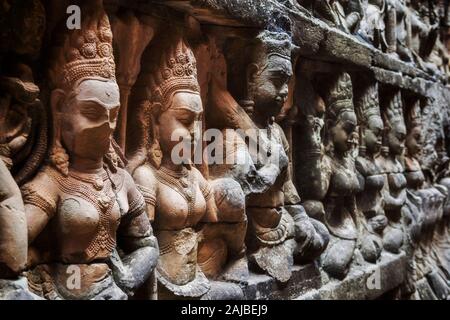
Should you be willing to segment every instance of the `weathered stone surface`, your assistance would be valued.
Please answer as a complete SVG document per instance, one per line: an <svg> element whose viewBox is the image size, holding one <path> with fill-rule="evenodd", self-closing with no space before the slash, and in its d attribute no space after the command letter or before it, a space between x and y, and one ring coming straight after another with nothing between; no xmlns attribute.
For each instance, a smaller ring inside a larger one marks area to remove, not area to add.
<svg viewBox="0 0 450 320"><path fill-rule="evenodd" d="M403 299L442 300L450 298L450 60L448 35L450 20L442 1L236 0L81 0L81 25L70 29L67 8L71 1L29 0L0 0L0 299L181 299L208 300L231 299Z"/></svg>
<svg viewBox="0 0 450 320"><path fill-rule="evenodd" d="M404 253L397 255L386 253L382 253L381 261L374 265L369 263L353 267L350 271L346 278L340 281L332 280L324 285L320 288L307 293L296 298L300 300L347 300L376 299L384 293L399 286L403 282L405 274L404 273L406 261L406 257Z"/></svg>
<svg viewBox="0 0 450 320"><path fill-rule="evenodd" d="M283 285L267 275L251 274L247 285L243 287L245 298L249 300L269 300L274 299L278 300L289 299L293 299L305 293L320 287L322 283L321 276L318 266L315 264L310 264L303 266L294 266L292 270L292 275L289 281Z"/></svg>
<svg viewBox="0 0 450 320"><path fill-rule="evenodd" d="M44 300L36 295L30 292L28 288L27 279L24 277L22 277L17 280L4 280L0 279L0 300Z"/></svg>

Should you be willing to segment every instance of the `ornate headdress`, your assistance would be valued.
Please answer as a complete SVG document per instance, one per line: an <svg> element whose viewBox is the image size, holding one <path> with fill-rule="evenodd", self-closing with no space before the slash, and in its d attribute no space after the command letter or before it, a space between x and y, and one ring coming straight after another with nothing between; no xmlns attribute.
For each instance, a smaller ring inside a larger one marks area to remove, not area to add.
<svg viewBox="0 0 450 320"><path fill-rule="evenodd" d="M389 102L385 111L385 119L387 123L386 123L388 128L395 128L393 127L399 126L405 128L405 124L403 115L402 100L401 93L399 90L392 98Z"/></svg>
<svg viewBox="0 0 450 320"><path fill-rule="evenodd" d="M49 74L51 83L51 89L60 89L69 90L82 81L88 79L96 79L115 80L115 65L112 46L112 33L109 20L103 8L102 0L83 1L81 28L60 34L62 36L56 44L53 50L52 63ZM53 145L50 151L50 163L64 175L68 175L69 157L65 149L61 144L61 129L57 114L54 115L55 127L53 141ZM104 160L114 171L117 165L124 166L123 158L119 149L111 138L110 151L106 154Z"/></svg>
<svg viewBox="0 0 450 320"><path fill-rule="evenodd" d="M100 0L86 2L86 4L81 11L83 12L81 29L70 31L63 35L62 43L54 49L55 56L53 61L53 66L50 71L50 77L53 88L59 88L70 89L76 84L83 80L93 78L99 78L115 80L115 65L112 46L112 33L108 17L104 11Z"/></svg>
<svg viewBox="0 0 450 320"><path fill-rule="evenodd" d="M251 57L251 61L258 61L272 55L276 55L286 59L290 60L291 58L292 51L294 47L292 43L291 38L287 33L283 32L274 32L265 30L258 35L255 40L255 44L252 48L253 53L253 57Z"/></svg>
<svg viewBox="0 0 450 320"><path fill-rule="evenodd" d="M156 123L156 118L163 112L170 108L173 95L180 91L200 94L200 88L197 78L196 60L192 51L184 41L181 33L177 30L172 30L160 36L163 38L155 41L156 45L144 53L143 61L147 63L143 65L141 74L136 84L132 97L135 104L140 106L136 114L137 125L130 132L130 136L135 137L135 150L129 151L130 162L127 169L131 172L148 160L154 167L159 168L162 157Z"/></svg>
<svg viewBox="0 0 450 320"><path fill-rule="evenodd" d="M422 124L420 101L416 101L412 107L410 109L407 116L407 125L409 130L415 127L421 126Z"/></svg>
<svg viewBox="0 0 450 320"><path fill-rule="evenodd" d="M186 91L199 94L200 90L197 78L196 60L192 51L186 44L180 35L176 40L171 42L162 53L159 63L155 65L151 71L149 81L149 100L153 103L157 103L161 104L161 111L167 110L170 106L171 99L174 94L179 91Z"/></svg>
<svg viewBox="0 0 450 320"><path fill-rule="evenodd" d="M354 112L353 99L352 84L350 76L348 73L340 72L337 76L331 83L331 85L325 95L324 100L326 104L326 109L327 117L333 120L337 120L340 115L345 112Z"/></svg>
<svg viewBox="0 0 450 320"><path fill-rule="evenodd" d="M358 99L356 99L356 108L358 119L363 125L368 125L371 119L372 118L377 118L381 122L381 115L379 105L378 88L378 84L376 83L366 87L362 92Z"/></svg>

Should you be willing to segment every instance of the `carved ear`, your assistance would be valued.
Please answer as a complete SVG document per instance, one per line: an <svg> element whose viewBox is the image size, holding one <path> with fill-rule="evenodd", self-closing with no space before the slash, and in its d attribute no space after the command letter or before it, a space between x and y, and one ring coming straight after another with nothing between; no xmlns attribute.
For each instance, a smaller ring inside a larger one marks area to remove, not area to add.
<svg viewBox="0 0 450 320"><path fill-rule="evenodd" d="M66 96L65 92L61 89L56 89L51 92L51 99L50 101L52 110L55 112L61 112L61 108L65 97Z"/></svg>
<svg viewBox="0 0 450 320"><path fill-rule="evenodd" d="M151 112L153 120L153 124L159 125L159 116L156 115L160 114L163 108L162 104L159 102L154 102L151 107L152 112Z"/></svg>
<svg viewBox="0 0 450 320"><path fill-rule="evenodd" d="M246 73L247 79L247 81L253 82L256 76L259 71L259 68L257 64L253 63L252 63L248 65Z"/></svg>
<svg viewBox="0 0 450 320"><path fill-rule="evenodd" d="M325 129L327 132L327 134L330 134L333 127L334 127L333 122L331 119L326 119L325 124Z"/></svg>

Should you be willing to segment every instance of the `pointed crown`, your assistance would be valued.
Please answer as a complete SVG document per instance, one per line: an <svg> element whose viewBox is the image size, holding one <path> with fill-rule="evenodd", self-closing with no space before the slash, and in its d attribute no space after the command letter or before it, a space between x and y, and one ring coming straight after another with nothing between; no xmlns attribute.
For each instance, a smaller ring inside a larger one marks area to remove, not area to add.
<svg viewBox="0 0 450 320"><path fill-rule="evenodd" d="M357 102L357 111L358 117L361 122L366 125L368 124L371 118L378 118L381 122L381 115L379 105L378 88L378 84L376 83L371 85L366 88L362 94L361 98Z"/></svg>
<svg viewBox="0 0 450 320"><path fill-rule="evenodd" d="M81 29L66 32L62 37L58 46L54 48L53 55L53 66L50 71L50 77L53 88L59 88L70 89L76 84L86 79L99 78L115 80L115 64L113 55L112 40L113 36L108 18L102 6L101 1L96 0L88 3L82 8L82 22Z"/></svg>
<svg viewBox="0 0 450 320"><path fill-rule="evenodd" d="M411 108L408 113L407 122L409 128L411 129L418 126L421 126L422 122L421 111L420 105L420 101L417 101Z"/></svg>
<svg viewBox="0 0 450 320"><path fill-rule="evenodd" d="M386 113L385 114L387 119L386 119L390 127L392 128L397 125L399 125L405 127L402 104L402 99L400 91L398 91L391 100L388 105L386 109Z"/></svg>
<svg viewBox="0 0 450 320"><path fill-rule="evenodd" d="M150 101L154 103L160 103L163 111L169 108L172 96L178 91L187 91L200 94L200 89L197 78L196 60L192 51L186 44L181 36L168 45L161 55L160 62L153 66L149 76L149 91Z"/></svg>
<svg viewBox="0 0 450 320"><path fill-rule="evenodd" d="M332 82L328 92L326 93L325 98L326 106L327 113L330 119L337 119L339 115L345 112L354 112L353 99L352 84L351 80L350 75L344 72L340 72L337 76Z"/></svg>
<svg viewBox="0 0 450 320"><path fill-rule="evenodd" d="M264 58L272 55L276 55L286 59L290 60L291 58L292 51L294 47L292 43L291 38L287 33L283 32L276 32L265 30L258 35L255 40L255 45L253 49L253 54L257 57L253 57L252 61L259 61L258 57L259 58Z"/></svg>

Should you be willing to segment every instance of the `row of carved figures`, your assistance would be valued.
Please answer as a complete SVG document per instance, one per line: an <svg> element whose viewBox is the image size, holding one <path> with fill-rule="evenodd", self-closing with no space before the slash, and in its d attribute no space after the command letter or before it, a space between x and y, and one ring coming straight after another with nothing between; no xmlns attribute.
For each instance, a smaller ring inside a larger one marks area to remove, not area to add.
<svg viewBox="0 0 450 320"><path fill-rule="evenodd" d="M379 49L419 68L438 79L447 81L449 57L446 45L449 21L448 16L449 1L431 0L323 0L318 1L304 0L298 0L298 4L307 9L312 15L345 32L353 34L361 40Z"/></svg>
<svg viewBox="0 0 450 320"><path fill-rule="evenodd" d="M304 72L293 56L294 46L285 32L261 31L251 39L236 39L220 46L213 37L192 48L181 27L155 26L128 16L111 25L100 1L89 1L84 8L81 30L56 30L42 91L34 83L32 70L22 63L1 78L0 153L0 297L15 298L76 299L179 298L202 299L227 298L240 299L251 272L265 273L283 283L290 281L293 265L316 263L331 278L343 280L355 265L380 263L383 253L407 254L408 274L399 294L404 298L419 297L415 289L416 282L427 277L438 299L449 296L448 188L449 160L440 152L440 168L431 179L422 172L419 155L423 132L421 121L423 98L410 97L393 88L381 97L376 82L353 85L349 74L341 70L320 74ZM194 164L191 157L182 153L180 163L173 162L172 153L179 144L171 138L174 131L187 140L207 127L223 131L222 148L242 162ZM308 97L314 102L303 108L300 100L294 127L291 104L298 88L291 83L300 79L312 88ZM265 156L261 158L234 129L254 129L257 135L256 143Z"/></svg>

